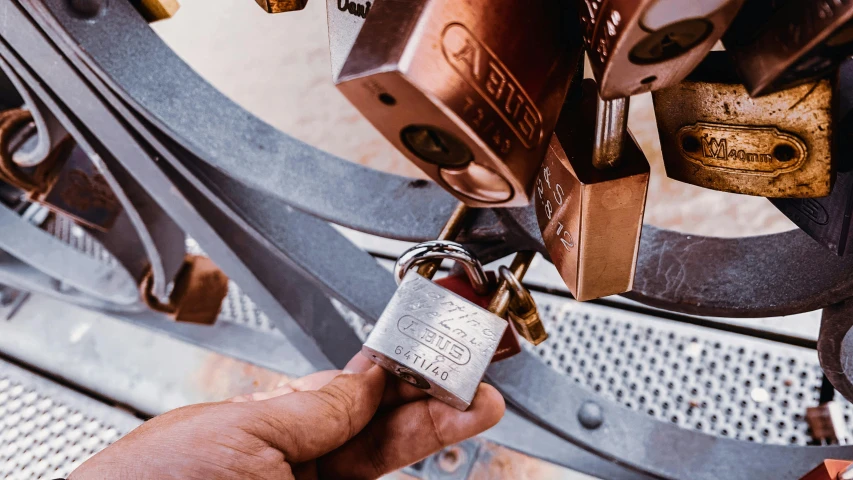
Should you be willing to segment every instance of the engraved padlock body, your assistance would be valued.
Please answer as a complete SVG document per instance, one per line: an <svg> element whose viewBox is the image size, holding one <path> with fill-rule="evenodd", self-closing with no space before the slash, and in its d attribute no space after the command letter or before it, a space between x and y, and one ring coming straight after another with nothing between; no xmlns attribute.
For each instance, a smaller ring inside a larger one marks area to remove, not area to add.
<svg viewBox="0 0 853 480"><path fill-rule="evenodd" d="M392 299L378 320L363 347L363 353L370 359L398 377L459 410L466 410L470 405L489 364L508 325L506 321L425 278L413 270L405 275Z"/></svg>
<svg viewBox="0 0 853 480"><path fill-rule="evenodd" d="M583 38L602 99L610 100L664 88L678 83L693 70L721 37L735 17L744 0L706 0L700 1L670 0L583 0L579 2Z"/></svg>
<svg viewBox="0 0 853 480"><path fill-rule="evenodd" d="M468 278L467 274L461 273L447 276L433 281L438 285L458 295L483 309L488 309L495 292L495 288L491 288L487 295L479 294L475 291ZM516 333L510 324L505 331L500 341L492 359L492 363L500 361L511 357L521 352L521 347ZM490 286L497 286L496 276L495 272L486 272Z"/></svg>
<svg viewBox="0 0 853 480"><path fill-rule="evenodd" d="M745 5L723 38L723 42L743 80L751 96L759 96L810 82L829 75L853 52L853 2L846 0L750 0Z"/></svg>
<svg viewBox="0 0 853 480"><path fill-rule="evenodd" d="M87 227L103 231L111 229L122 210L121 204L111 189L103 175L81 148L75 146L68 157L52 177L45 191L30 193L29 199L42 204L52 211L69 216L76 222Z"/></svg>
<svg viewBox="0 0 853 480"><path fill-rule="evenodd" d="M850 230L851 217L853 217L853 155L850 150L853 145L853 59L843 64L839 70L839 78L836 90L837 106L835 136L837 144L835 161L837 169L835 181L831 192L828 196L817 198L791 199L770 199L770 202L802 230L830 251L840 256L851 250L853 239Z"/></svg>
<svg viewBox="0 0 853 480"><path fill-rule="evenodd" d="M825 79L756 98L750 98L745 86L737 80L726 52L711 52L703 63L681 84L652 93L666 172L670 178L706 188L735 193L776 198L807 198L827 196L830 192L834 178L832 156L833 132L833 81Z"/></svg>
<svg viewBox="0 0 853 480"><path fill-rule="evenodd" d="M596 127L591 120L595 118L598 105L597 87L594 81L587 79L582 83L582 96L579 104L567 104L561 116L537 181L536 211L541 232L551 259L576 300L584 301L629 291L632 287L650 173L650 167L643 153L630 133L626 131L621 161L618 167L599 170L592 165L592 153Z"/></svg>
<svg viewBox="0 0 853 480"><path fill-rule="evenodd" d="M536 174L544 154L570 81L577 68L582 48L576 20L567 3L548 0L470 0L411 0L404 5L398 2L375 2L338 77L338 88L364 116L395 146L430 177L467 205L477 207L528 206Z"/></svg>

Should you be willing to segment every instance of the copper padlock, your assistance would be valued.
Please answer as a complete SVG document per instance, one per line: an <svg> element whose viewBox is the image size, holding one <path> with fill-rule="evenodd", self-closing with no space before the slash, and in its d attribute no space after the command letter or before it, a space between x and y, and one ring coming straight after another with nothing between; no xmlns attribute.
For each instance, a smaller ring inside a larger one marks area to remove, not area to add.
<svg viewBox="0 0 853 480"><path fill-rule="evenodd" d="M152 277L150 272L144 277L140 285L142 299L150 309L166 314L177 322L184 322L211 325L215 323L228 292L229 279L208 257L188 254L183 267L175 277L174 284L167 303L163 303L151 293Z"/></svg>
<svg viewBox="0 0 853 480"><path fill-rule="evenodd" d="M848 460L839 460L829 459L824 461L814 469L799 479L802 480L848 480L848 478L853 478L853 476L847 477L841 476L853 463Z"/></svg>
<svg viewBox="0 0 853 480"><path fill-rule="evenodd" d="M496 291L492 287L487 295L478 294L473 287L465 274L461 273L434 280L434 283L458 295L476 305L487 310ZM510 324L505 331L492 358L492 363L507 359L521 352L521 348L517 335ZM498 285L495 273L490 271L485 273L489 279L489 284L494 287Z"/></svg>
<svg viewBox="0 0 853 480"><path fill-rule="evenodd" d="M750 95L759 96L817 80L831 74L839 64L853 53L853 2L846 0L749 0L723 38L724 45L730 53Z"/></svg>
<svg viewBox="0 0 853 480"><path fill-rule="evenodd" d="M590 62L603 99L610 100L664 88L678 83L693 70L721 37L735 17L744 0L583 0L579 2L583 38L588 51Z"/></svg>
<svg viewBox="0 0 853 480"><path fill-rule="evenodd" d="M589 120L597 117L597 110L609 106L599 98L594 80L583 80L580 103L567 103L562 113L537 181L536 211L541 232L552 261L576 299L584 301L630 291L632 287L650 173L650 167L641 149L627 130L611 129L609 136L599 135L604 125L597 126ZM606 142L619 145L615 155L613 148L601 148ZM613 117L621 117L617 112L613 112Z"/></svg>
<svg viewBox="0 0 853 480"><path fill-rule="evenodd" d="M836 178L831 192L828 196L817 198L791 199L770 199L771 203L784 214L802 230L823 246L839 256L844 255L853 245L853 236L850 230L853 213L853 156L850 152L853 147L853 60L848 60L839 68L838 84L836 90L837 104L835 124L836 158Z"/></svg>
<svg viewBox="0 0 853 480"><path fill-rule="evenodd" d="M576 20L568 2L548 0L470 0L412 0L406 3L379 1L373 4L338 78L338 88L391 143L433 179L467 205L476 207L525 206L530 202L536 176L572 76L576 74L582 48Z"/></svg>
<svg viewBox="0 0 853 480"><path fill-rule="evenodd" d="M670 178L703 187L728 192L776 198L806 198L827 196L830 192L834 178L832 157L833 125L833 82L825 79L753 99L736 76L726 52L711 52L698 68L681 84L652 93L665 166Z"/></svg>
<svg viewBox="0 0 853 480"><path fill-rule="evenodd" d="M44 191L30 191L29 200L42 204L52 211L68 216L81 225L104 231L109 231L122 211L122 207L118 199L114 194L103 175L80 148L75 146L66 160L60 164L51 177Z"/></svg>

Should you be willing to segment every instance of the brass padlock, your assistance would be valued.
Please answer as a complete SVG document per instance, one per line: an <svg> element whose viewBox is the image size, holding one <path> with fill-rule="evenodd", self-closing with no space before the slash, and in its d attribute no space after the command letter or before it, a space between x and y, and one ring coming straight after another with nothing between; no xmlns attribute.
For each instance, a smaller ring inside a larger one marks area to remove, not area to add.
<svg viewBox="0 0 853 480"><path fill-rule="evenodd" d="M441 258L450 258L461 262L475 291L485 295L489 289L487 277L476 257L461 245L452 242L433 241L413 247L402 255L395 266L399 288L380 317L363 347L363 354L400 378L457 409L464 410L470 406L507 326L507 321L499 317L425 278L412 269L419 263Z"/></svg>
<svg viewBox="0 0 853 480"><path fill-rule="evenodd" d="M538 345L547 340L548 336L541 318L536 304L530 293L512 271L511 269L502 266L499 270L500 275L503 280L507 282L513 293L513 296L508 311L508 318L514 327L522 337L534 345Z"/></svg>
<svg viewBox="0 0 853 480"><path fill-rule="evenodd" d="M600 109L608 108L610 112L603 120L623 118L616 108L620 105L601 101L594 80L583 80L580 103L567 103L561 116L537 181L536 211L541 232L552 261L576 299L582 301L630 291L632 287L650 173L650 167L642 151L627 129L620 129L617 125L595 124L591 121Z"/></svg>
<svg viewBox="0 0 853 480"><path fill-rule="evenodd" d="M229 279L208 257L188 254L183 267L176 276L172 290L166 303L162 302L151 293L153 277L150 272L144 277L140 285L142 299L150 309L166 314L177 322L184 322L211 325L215 323L221 309L222 304L227 295Z"/></svg>
<svg viewBox="0 0 853 480"><path fill-rule="evenodd" d="M304 9L307 4L307 0L255 0L258 5L268 13L280 13L292 11L296 11ZM340 0L348 3L346 0Z"/></svg>
<svg viewBox="0 0 853 480"><path fill-rule="evenodd" d="M784 214L802 230L822 245L837 255L844 255L851 247L853 240L850 229L853 215L853 157L850 153L853 146L853 60L848 60L839 68L838 84L836 89L837 105L835 123L836 159L836 178L831 192L828 196L817 198L791 199L770 199L771 203Z"/></svg>
<svg viewBox="0 0 853 480"><path fill-rule="evenodd" d="M338 88L388 140L433 179L466 204L474 207L525 206L530 202L536 173L543 157L571 78L575 75L582 50L580 36L568 2L548 0L470 0L412 0L403 5L398 2L379 1L373 4L338 78Z"/></svg>
<svg viewBox="0 0 853 480"><path fill-rule="evenodd" d="M579 2L582 30L592 69L599 86L602 98L610 100L664 88L678 83L693 70L721 37L735 17L744 0L583 0Z"/></svg>
<svg viewBox="0 0 853 480"><path fill-rule="evenodd" d="M750 0L745 5L722 40L729 51L750 95L759 96L817 80L831 74L839 64L853 53L853 3L848 0Z"/></svg>
<svg viewBox="0 0 853 480"><path fill-rule="evenodd" d="M726 52L712 52L682 84L652 93L665 166L670 178L706 188L736 193L776 198L806 198L827 196L831 190L834 172L832 157L833 114L833 82L824 79L757 98L750 98L745 86L738 82Z"/></svg>
<svg viewBox="0 0 853 480"><path fill-rule="evenodd" d="M81 148L75 146L68 157L52 175L44 191L30 191L29 200L42 204L52 211L71 217L76 223L103 231L109 231L122 211L121 205L103 176Z"/></svg>
<svg viewBox="0 0 853 480"><path fill-rule="evenodd" d="M851 438L844 416L844 412L842 406L838 402L832 401L828 401L816 407L809 407L807 408L805 417L811 431L811 434L816 444L820 445L835 444L845 445L850 443Z"/></svg>

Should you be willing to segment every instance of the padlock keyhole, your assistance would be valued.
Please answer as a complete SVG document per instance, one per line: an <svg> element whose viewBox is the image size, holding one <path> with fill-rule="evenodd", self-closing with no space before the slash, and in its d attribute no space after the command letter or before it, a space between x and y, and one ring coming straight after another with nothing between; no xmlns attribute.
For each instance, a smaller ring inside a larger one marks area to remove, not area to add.
<svg viewBox="0 0 853 480"><path fill-rule="evenodd" d="M402 130L401 137L404 144L411 152L424 161L445 168L457 169L466 167L473 159L471 151L464 143L452 134L432 126L422 125L410 125Z"/></svg>

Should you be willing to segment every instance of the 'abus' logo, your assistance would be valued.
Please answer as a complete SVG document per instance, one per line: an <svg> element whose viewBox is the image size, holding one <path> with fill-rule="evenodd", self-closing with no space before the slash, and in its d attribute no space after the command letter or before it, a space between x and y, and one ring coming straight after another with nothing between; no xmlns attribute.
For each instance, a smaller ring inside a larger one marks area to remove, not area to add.
<svg viewBox="0 0 853 480"><path fill-rule="evenodd" d="M445 333L441 332L410 315L405 315L398 320L397 325L400 332L429 348L459 365L465 365L470 361L471 357L470 350L460 342L450 337Z"/></svg>
<svg viewBox="0 0 853 480"><path fill-rule="evenodd" d="M728 125L700 122L680 128L677 134L678 145L684 158L707 168L764 176L775 176L799 169L807 158L807 148L805 143L793 134L770 127Z"/></svg>
<svg viewBox="0 0 853 480"><path fill-rule="evenodd" d="M358 3L354 0L338 0L338 8L340 11L347 12L355 16L366 19L372 5L370 1L363 5Z"/></svg>
<svg viewBox="0 0 853 480"><path fill-rule="evenodd" d="M479 94L495 111L515 134L526 148L532 149L539 145L542 139L542 116L531 99L507 68L488 47L484 45L462 24L451 24L445 28L442 38L442 50L447 61Z"/></svg>

